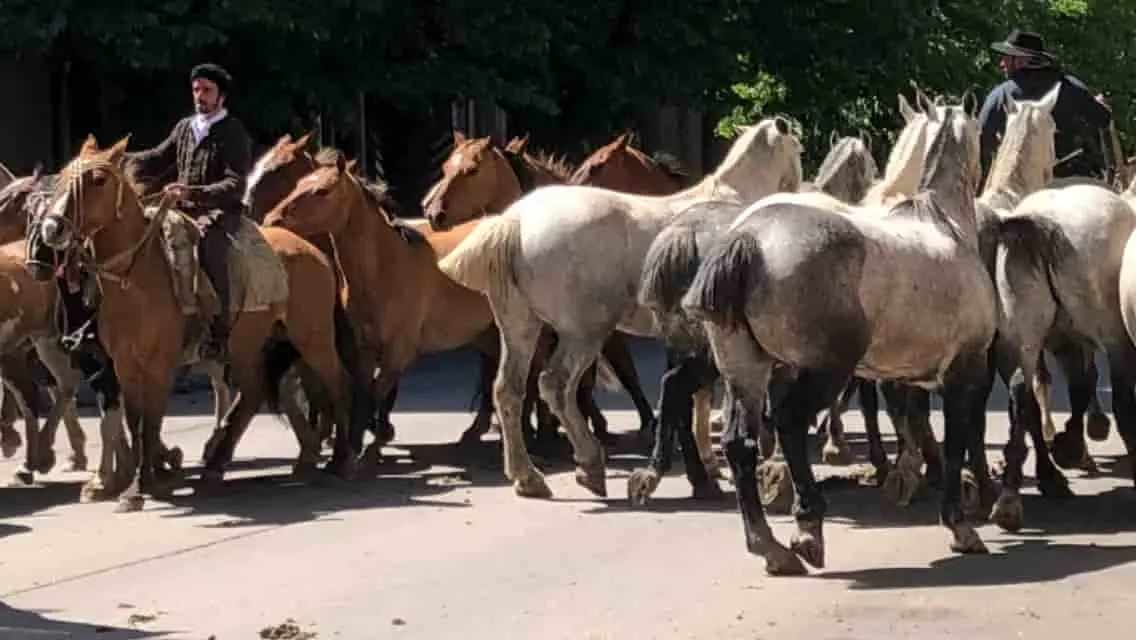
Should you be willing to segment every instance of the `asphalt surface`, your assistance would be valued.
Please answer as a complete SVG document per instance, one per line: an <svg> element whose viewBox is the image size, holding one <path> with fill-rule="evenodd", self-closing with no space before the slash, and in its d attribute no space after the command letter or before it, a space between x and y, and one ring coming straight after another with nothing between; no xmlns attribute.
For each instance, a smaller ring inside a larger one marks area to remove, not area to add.
<svg viewBox="0 0 1136 640"><path fill-rule="evenodd" d="M395 416L399 434L379 477L345 484L327 480L308 487L291 483L287 472L297 448L289 429L273 417L259 415L240 445L223 494L196 497L187 486L169 503L149 501L143 513L115 514L113 503L75 504L85 474L54 471L36 488L0 490L0 640L177 638L222 640L256 638L588 639L926 638L1039 638L1100 637L1127 630L1136 579L1136 499L1115 430L1106 443L1090 443L1103 472L1098 478L1067 471L1077 498L1058 502L1042 500L1030 483L1025 492L1026 529L1011 536L988 524L978 529L992 554L963 558L948 551L949 533L937 524L936 494L927 492L905 510L890 504L880 490L838 480L854 469L818 466L829 502L826 568L798 578L769 578L760 559L746 554L732 496L719 504L694 503L680 469L667 476L647 509L629 510L624 497L627 472L642 461L629 439L616 449L608 468L609 500L597 499L575 485L565 464L550 470L551 502L516 499L500 470L499 444L493 439L471 455L451 446L469 422L474 358L462 353L426 358L405 378ZM211 398L200 394L178 397L164 430L166 440L185 449L189 482L211 425ZM624 394L601 394L614 431L630 431L638 426ZM649 397L656 398L661 350L644 342L635 349ZM1000 386L991 402L990 451L998 459L1005 438L1004 393ZM858 411L847 416L859 460L864 456ZM794 528L790 517L773 516L774 531L786 543ZM92 462L97 461L98 434L93 419L85 419ZM0 462L0 477L11 477L16 459ZM68 447L61 436L56 452L64 460ZM1056 406L1065 411L1064 391L1059 385Z"/></svg>

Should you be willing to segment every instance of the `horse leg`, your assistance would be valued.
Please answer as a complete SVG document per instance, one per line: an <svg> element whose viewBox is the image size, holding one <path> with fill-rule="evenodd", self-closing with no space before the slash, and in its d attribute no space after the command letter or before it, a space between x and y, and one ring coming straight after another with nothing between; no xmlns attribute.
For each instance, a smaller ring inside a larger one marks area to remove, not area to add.
<svg viewBox="0 0 1136 640"><path fill-rule="evenodd" d="M315 389L316 382L302 378L299 372L300 367L293 367L281 378L279 394L281 407L297 441L299 449L297 459L292 468L293 477L302 481L309 480L318 467L321 447L325 438L324 431L324 423L334 424L332 409L327 401L326 394ZM304 393L308 400L309 411L307 416L299 402L299 397L305 387L313 390L314 394ZM331 436L329 427L327 437ZM315 418L311 419L313 413Z"/></svg>
<svg viewBox="0 0 1136 640"><path fill-rule="evenodd" d="M849 383L837 396L830 408L826 417L827 425L827 438L822 450L822 463L840 466L851 464L851 453L845 434L842 416L848 409L854 392L859 388L859 378L853 378Z"/></svg>
<svg viewBox="0 0 1136 640"><path fill-rule="evenodd" d="M868 447L868 459L875 469L874 478L878 486L882 486L891 468L890 460L884 447L879 422L879 402L878 385L874 380L860 379L860 403L863 416Z"/></svg>
<svg viewBox="0 0 1136 640"><path fill-rule="evenodd" d="M1095 350L1091 349L1086 351L1085 356L1084 369L1094 382L1092 388L1087 411L1086 430L1087 436L1094 441L1099 442L1107 440L1110 428L1109 418L1102 408L1097 387L1097 382L1099 375L1095 360Z"/></svg>
<svg viewBox="0 0 1136 640"><path fill-rule="evenodd" d="M159 477L161 448L160 431L168 397L173 381L174 367L170 367L164 374L149 372L143 367L154 363L131 362L127 364L116 360L115 365L119 380L122 384L124 408L132 442L132 452L128 486L120 496L116 512L140 511L144 505L144 493L160 498L168 494L169 486Z"/></svg>
<svg viewBox="0 0 1136 640"><path fill-rule="evenodd" d="M28 370L25 352L19 351L13 354L0 355L0 368L3 372L3 383L8 394L12 396L25 423L25 462L17 469L11 482L12 486L31 486L34 482L36 472L49 456L41 452L44 442L40 436L38 414L35 401L37 389Z"/></svg>
<svg viewBox="0 0 1136 640"><path fill-rule="evenodd" d="M757 344L746 329L727 329L707 322L706 329L715 361L724 379L731 404L721 442L734 482L738 511L742 521L746 550L765 559L767 573L774 575L804 574L806 570L799 557L777 540L769 525L758 491L758 449L756 445L763 430L766 394L773 372L773 361Z"/></svg>
<svg viewBox="0 0 1136 640"><path fill-rule="evenodd" d="M713 396L713 380L693 393L693 403L694 441L702 464L711 478L718 479L723 477L718 459L713 449L710 415Z"/></svg>
<svg viewBox="0 0 1136 640"><path fill-rule="evenodd" d="M611 335L605 343L602 352L604 357L611 366L612 370L625 390L632 399L640 420L640 431L654 432L655 417L653 408L643 392L633 357L628 343L629 339L627 335L617 331Z"/></svg>
<svg viewBox="0 0 1136 640"><path fill-rule="evenodd" d="M492 381L495 374L499 358L496 353L479 352L478 385L476 395L479 401L479 409L474 421L461 435L458 444L463 447L478 443L484 435L490 431L493 408L492 403Z"/></svg>
<svg viewBox="0 0 1136 640"><path fill-rule="evenodd" d="M594 393L597 371L597 365L593 364L586 369L577 388L576 397L577 406L585 417L586 422L590 424L594 434L604 446L610 446L614 441L608 430L608 422L595 400Z"/></svg>
<svg viewBox="0 0 1136 640"><path fill-rule="evenodd" d="M575 477L577 484L587 489L597 496L606 497L605 466L602 445L590 429L577 401L577 391L581 379L600 351L607 330L590 335L561 335L546 368L541 372L538 381L541 396L565 428L573 450L573 457L576 463Z"/></svg>
<svg viewBox="0 0 1136 640"><path fill-rule="evenodd" d="M916 439L926 465L925 477L928 485L932 487L940 487L944 466L943 453L935 437L930 420L931 406L931 392L916 388L910 388L908 398L909 406L908 410L909 424L909 429Z"/></svg>
<svg viewBox="0 0 1136 640"><path fill-rule="evenodd" d="M265 399L265 361L261 346L252 340L233 340L229 346L232 377L237 390L236 401L226 414L222 427L223 436L205 464L201 474L202 481L208 485L217 485L221 483L225 466L233 459L236 447L252 419ZM318 444L315 440L316 430L311 426L301 443L301 454L297 462L312 454L313 449L318 452Z"/></svg>
<svg viewBox="0 0 1136 640"><path fill-rule="evenodd" d="M39 339L34 342L35 352L56 383L54 389L48 391L52 404L40 435L42 460L37 471L47 474L54 465L55 461L53 449L57 436L58 427L62 419L69 414L74 418L76 400L80 379L80 372L76 370L68 353L51 339ZM68 423L67 430L72 452L71 459L73 467L80 465L84 471L87 463L85 452L86 436L76 418L74 428ZM49 450L52 454L46 455Z"/></svg>
<svg viewBox="0 0 1136 640"><path fill-rule="evenodd" d="M705 466L697 455L697 450L692 433L691 415L694 410L694 393L714 374L704 361L698 358L683 358L677 366L670 369L661 377L660 419L655 430L653 449L646 468L635 470L628 479L627 491L629 500L635 505L643 505L659 485L662 476L671 470L673 455L673 441L678 433L688 480L691 484L696 499L719 497L723 494L715 481L707 474Z"/></svg>
<svg viewBox="0 0 1136 640"><path fill-rule="evenodd" d="M124 427L121 391L112 367L102 354L92 354L87 351L92 347L87 345L73 354L74 361L89 383L96 396L96 402L100 412L100 436L102 443L99 470L83 487L80 493L80 502L107 500L115 496L129 484L128 467L131 458Z"/></svg>
<svg viewBox="0 0 1136 640"><path fill-rule="evenodd" d="M1093 346L1073 339L1055 338L1048 345L1066 376L1070 403L1071 414L1064 426L1064 430L1053 434L1049 441L1054 461L1060 468L1070 469L1077 468L1090 473L1097 473L1097 467L1087 449L1085 438L1085 417L1095 393L1097 383L1095 366L1091 369L1086 367L1086 352L1091 359Z"/></svg>
<svg viewBox="0 0 1136 640"><path fill-rule="evenodd" d="M986 553L987 549L973 526L967 522L962 505L963 481L962 472L964 460L969 446L978 437L974 420L977 411L984 410L990 384L990 365L987 352L983 351L976 353L964 353L947 372L942 390L945 423L943 485L940 507L940 523L953 533L950 548L954 552L967 554Z"/></svg>
<svg viewBox="0 0 1136 640"><path fill-rule="evenodd" d="M1052 378L1049 372L1044 356L1039 361L1037 374L1032 381L1032 390L1040 408L1042 419L1042 432L1046 443L1053 445L1057 431L1052 418L1051 406L1052 394Z"/></svg>
<svg viewBox="0 0 1136 640"><path fill-rule="evenodd" d="M1110 379L1112 390L1112 407L1118 431L1124 444L1131 468L1134 485L1136 485L1136 350L1130 341L1124 341L1119 347L1106 348L1109 359Z"/></svg>
<svg viewBox="0 0 1136 640"><path fill-rule="evenodd" d="M916 419L916 402L912 397L912 389L900 383L890 382L881 382L880 389L883 393L888 413L902 442L895 467L888 472L883 487L888 497L901 507L908 506L918 490L922 477L921 471L924 461L920 438L914 431L913 424Z"/></svg>
<svg viewBox="0 0 1136 640"><path fill-rule="evenodd" d="M525 410L536 410L536 427L527 440L527 444L533 454L540 457L553 458L563 449L559 432L560 422L540 393L539 374L545 367L552 353L558 344L558 335L549 327L544 324L540 334L533 363L526 381L526 398L525 403L529 408Z"/></svg>

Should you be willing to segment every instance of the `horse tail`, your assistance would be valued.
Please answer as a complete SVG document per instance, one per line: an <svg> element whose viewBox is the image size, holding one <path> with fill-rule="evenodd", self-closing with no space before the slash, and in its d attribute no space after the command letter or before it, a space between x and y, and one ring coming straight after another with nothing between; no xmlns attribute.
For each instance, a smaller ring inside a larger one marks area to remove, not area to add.
<svg viewBox="0 0 1136 640"><path fill-rule="evenodd" d="M1057 236L1056 230L1049 229L1044 222L1022 216L1000 219L997 232L997 244L1005 250L1005 269L1040 272L1059 313L1063 306L1054 274L1061 257L1058 252L1058 244L1064 244Z"/></svg>
<svg viewBox="0 0 1136 640"><path fill-rule="evenodd" d="M728 328L746 327L745 309L750 295L760 282L759 278L764 262L762 250L757 237L753 234L743 230L732 234L712 248L698 270L682 301L684 311L696 319L713 322Z"/></svg>
<svg viewBox="0 0 1136 640"><path fill-rule="evenodd" d="M349 417L352 430L363 430L371 424L371 418L377 414L377 403L382 400L373 396L369 372L363 371L359 355L361 350L355 330L338 291L334 299L333 316L333 337L335 350L348 378L350 392Z"/></svg>
<svg viewBox="0 0 1136 640"><path fill-rule="evenodd" d="M288 371L297 363L301 361L301 355L290 340L278 338L271 338L265 347L262 374L266 404L272 413L282 417L284 413L281 404L281 384Z"/></svg>
<svg viewBox="0 0 1136 640"><path fill-rule="evenodd" d="M640 281L638 298L640 304L656 312L672 313L678 310L683 298L699 270L700 258L694 229L687 226L673 226L663 230L652 243L645 257Z"/></svg>
<svg viewBox="0 0 1136 640"><path fill-rule="evenodd" d="M492 289L502 288L515 283L513 279L513 263L520 250L520 219L506 213L488 218L474 229L458 246L438 263L439 269L458 284L477 292L487 294Z"/></svg>

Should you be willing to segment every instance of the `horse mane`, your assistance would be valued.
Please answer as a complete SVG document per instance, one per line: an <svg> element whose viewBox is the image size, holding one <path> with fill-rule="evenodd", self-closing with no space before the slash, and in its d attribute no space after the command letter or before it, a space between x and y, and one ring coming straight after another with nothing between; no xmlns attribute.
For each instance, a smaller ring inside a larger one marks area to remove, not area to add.
<svg viewBox="0 0 1136 640"><path fill-rule="evenodd" d="M394 215L399 209L399 205L390 194L389 184L383 180L373 179L351 174L352 178L359 184L360 189L368 203L378 211L386 221L405 242L412 246L428 243L425 236L416 229L407 225ZM337 167L344 156L341 150L333 147L322 147L314 156L317 167Z"/></svg>
<svg viewBox="0 0 1136 640"><path fill-rule="evenodd" d="M532 163L535 167L548 173L560 181L567 182L569 181L574 170L574 168L563 155L558 156L543 150L537 150L533 153L523 152L525 159Z"/></svg>
<svg viewBox="0 0 1136 640"><path fill-rule="evenodd" d="M656 150L647 157L657 166L671 177L679 181L684 181L688 180L692 177L687 171L679 159L674 155L662 150Z"/></svg>

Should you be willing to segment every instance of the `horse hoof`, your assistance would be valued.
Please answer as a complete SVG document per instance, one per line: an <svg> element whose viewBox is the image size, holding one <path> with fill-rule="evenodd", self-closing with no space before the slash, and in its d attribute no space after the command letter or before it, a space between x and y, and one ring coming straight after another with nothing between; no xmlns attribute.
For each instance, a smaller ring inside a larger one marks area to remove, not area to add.
<svg viewBox="0 0 1136 640"><path fill-rule="evenodd" d="M717 480L724 480L725 478L722 468L716 456L712 456L711 458L702 460L702 463L708 476L712 479Z"/></svg>
<svg viewBox="0 0 1136 640"><path fill-rule="evenodd" d="M970 469L963 469L961 473L961 492L960 499L961 507L964 513L968 518L977 519L982 518L985 514L982 502L980 488L976 478Z"/></svg>
<svg viewBox="0 0 1136 640"><path fill-rule="evenodd" d="M11 488L29 487L34 484L34 472L24 469L20 469L14 473L9 485Z"/></svg>
<svg viewBox="0 0 1136 640"><path fill-rule="evenodd" d="M314 461L299 461L293 465L291 475L294 480L304 483L310 482L314 477L318 470L318 464Z"/></svg>
<svg viewBox="0 0 1136 640"><path fill-rule="evenodd" d="M648 469L637 469L630 474L627 483L627 497L633 506L643 506L659 485L660 481L660 476L654 470Z"/></svg>
<svg viewBox="0 0 1136 640"><path fill-rule="evenodd" d="M223 431L219 430L215 430L212 435L207 441L203 448L201 458L204 464L208 465L213 462L220 444L223 437Z"/></svg>
<svg viewBox="0 0 1136 640"><path fill-rule="evenodd" d="M588 468L579 465L575 472L575 480L578 485L588 490L594 495L598 497L607 497L606 479L603 464Z"/></svg>
<svg viewBox="0 0 1136 640"><path fill-rule="evenodd" d="M0 455L5 459L13 457L19 450L22 445L22 439L18 432L14 430L9 431L5 430L0 435Z"/></svg>
<svg viewBox="0 0 1136 640"><path fill-rule="evenodd" d="M825 445L822 451L822 463L834 466L846 466L851 464L852 456L847 444L842 443L838 445L830 442Z"/></svg>
<svg viewBox="0 0 1136 640"><path fill-rule="evenodd" d="M82 486L79 499L79 503L87 503L107 501L113 496L112 492L99 480L96 478L89 481Z"/></svg>
<svg viewBox="0 0 1136 640"><path fill-rule="evenodd" d="M84 456L73 455L69 460L69 463L65 470L69 472L84 472L88 470L88 459Z"/></svg>
<svg viewBox="0 0 1136 640"><path fill-rule="evenodd" d="M42 452L39 460L35 467L34 471L35 471L41 474L48 474L54 467L56 463L56 456L54 452L51 448L45 448Z"/></svg>
<svg viewBox="0 0 1136 640"><path fill-rule="evenodd" d="M545 480L542 475L537 472L533 472L532 474L514 481L514 492L518 497L540 499L550 499L553 495Z"/></svg>
<svg viewBox="0 0 1136 640"><path fill-rule="evenodd" d="M1110 421L1106 414L1094 412L1089 414L1086 425L1086 434L1088 438L1096 442L1102 442L1108 439L1110 428Z"/></svg>
<svg viewBox="0 0 1136 640"><path fill-rule="evenodd" d="M1080 467L1088 455L1083 438L1079 440L1066 430L1055 435L1051 451L1054 462L1063 469L1076 469Z"/></svg>
<svg viewBox="0 0 1136 640"><path fill-rule="evenodd" d="M990 512L989 519L1005 532L1015 533L1021 530L1024 522L1024 512L1020 496L1014 495L1004 495L999 498Z"/></svg>
<svg viewBox="0 0 1136 640"><path fill-rule="evenodd" d="M794 497L794 490L787 463L782 460L769 460L760 464L757 470L758 487L759 498L769 514L790 514Z"/></svg>
<svg viewBox="0 0 1136 640"><path fill-rule="evenodd" d="M384 446L394 441L396 434L396 430L393 424L389 422L381 422L375 426L374 433L376 440L379 444L379 446Z"/></svg>
<svg viewBox="0 0 1136 640"><path fill-rule="evenodd" d="M206 468L201 471L200 478L200 483L205 490L215 490L220 488L224 482L224 471L219 469Z"/></svg>
<svg viewBox="0 0 1136 640"><path fill-rule="evenodd" d="M894 468L887 475L883 487L887 497L901 507L907 507L910 503L918 490L921 479L919 474L904 468Z"/></svg>
<svg viewBox="0 0 1136 640"><path fill-rule="evenodd" d="M350 457L344 457L340 459L333 458L325 465L324 471L328 474L343 480L353 480L357 473L359 465L358 461Z"/></svg>
<svg viewBox="0 0 1136 640"><path fill-rule="evenodd" d="M823 536L819 533L819 522L814 528L813 523L808 523L805 527L818 529L816 534L806 530L795 533L790 543L790 549L807 563L818 569L824 569L825 555Z"/></svg>
<svg viewBox="0 0 1136 640"><path fill-rule="evenodd" d="M174 471L180 471L182 468L184 460L184 455L182 450L180 447L174 446L167 450L164 457L164 462Z"/></svg>
<svg viewBox="0 0 1136 640"><path fill-rule="evenodd" d="M381 452L381 445L376 441L368 445L363 452L358 458L356 467L357 471L362 472L375 473L380 465L382 457Z"/></svg>
<svg viewBox="0 0 1136 640"><path fill-rule="evenodd" d="M801 560L801 558L790 550L782 547L778 543L773 551L771 551L764 556L766 563L766 573L771 576L794 576L807 574L807 569Z"/></svg>
<svg viewBox="0 0 1136 640"><path fill-rule="evenodd" d="M950 546L951 551L962 554L987 554L989 551L973 527L965 524L960 524L955 527L953 534L955 539Z"/></svg>
<svg viewBox="0 0 1136 640"><path fill-rule="evenodd" d="M129 513L141 511L144 505L144 498L140 495L132 495L130 496L124 496L119 498L117 505L115 509L115 513Z"/></svg>

